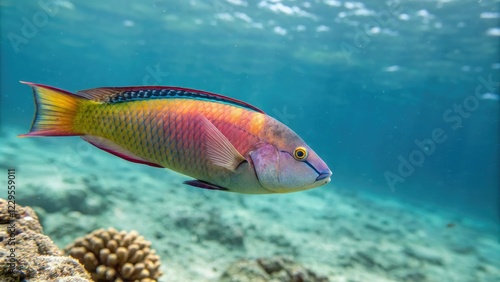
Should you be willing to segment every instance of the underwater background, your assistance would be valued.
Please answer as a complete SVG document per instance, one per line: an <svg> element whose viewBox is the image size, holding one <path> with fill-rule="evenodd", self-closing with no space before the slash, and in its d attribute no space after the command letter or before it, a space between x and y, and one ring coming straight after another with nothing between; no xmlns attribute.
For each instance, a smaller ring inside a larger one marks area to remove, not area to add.
<svg viewBox="0 0 500 282"><path fill-rule="evenodd" d="M487 246L459 254L474 257L473 262L464 259L464 267L455 270L453 254L434 267L446 270L443 275L403 276L385 269L370 272L370 267L354 269L368 273L360 281L496 281L500 272L493 262L498 260L500 211L499 93L500 81L500 2L492 0L384 1L291 0L141 1L0 0L1 60L0 64L2 167L15 167L19 174L19 204L37 206L46 232L60 247L96 228L109 227L136 229L157 245L166 272L165 281L213 280L225 269L223 265L209 273L199 270L201 264L176 262L184 247L164 245L166 224L149 217L149 212L176 218L173 230L182 229L181 237L192 238L193 230L206 229L204 216L212 214L223 222L221 228L251 234L259 234L262 226L283 225L268 237L248 236L275 245L282 234L297 234L273 253L289 255L306 264L336 281L352 281L340 279L332 250L345 237L357 237L357 243L373 236L402 245L390 231L359 230L345 221L342 226L359 235L327 231L337 225L334 219L368 215L377 210L376 218L394 219L396 226L412 223L397 217L423 207L426 212L413 214L421 221L403 232L413 233L426 228L426 217L433 229L426 238L451 242L440 232L465 233L453 243L471 246L478 233L488 237ZM321 156L333 172L332 180L328 185L309 191L287 195L255 196L227 194L180 185L185 178L174 173L129 163L93 148L76 137L21 139L14 137L29 130L34 111L31 90L19 80L45 84L72 91L104 86L171 85L210 91L242 100L258 107L293 129ZM226 250L219 255L234 258L263 256L268 245L247 240L243 250ZM185 242L199 261L217 261L208 254L211 247L197 240ZM305 255L301 248L311 235L321 241L315 253L329 249L320 259ZM172 270L176 267L194 267L180 274ZM246 221L264 224L253 228L241 223ZM321 216L323 222L307 225ZM342 210L343 201L353 204ZM482 271L475 264L488 264ZM137 216L110 217L130 213ZM290 212L297 217L286 219ZM453 277L454 271L465 271ZM160 208L150 212L152 205Z"/></svg>

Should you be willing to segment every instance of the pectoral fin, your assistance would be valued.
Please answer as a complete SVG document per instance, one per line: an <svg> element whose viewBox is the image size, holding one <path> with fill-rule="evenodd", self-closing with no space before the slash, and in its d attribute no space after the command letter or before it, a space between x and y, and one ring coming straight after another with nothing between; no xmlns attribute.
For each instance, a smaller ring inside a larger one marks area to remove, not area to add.
<svg viewBox="0 0 500 282"><path fill-rule="evenodd" d="M234 172L238 166L238 165L242 163L245 159L237 150L225 136L217 129L213 123L203 116L201 118L205 132L205 140L207 151L207 158L215 165L223 167L229 170Z"/></svg>

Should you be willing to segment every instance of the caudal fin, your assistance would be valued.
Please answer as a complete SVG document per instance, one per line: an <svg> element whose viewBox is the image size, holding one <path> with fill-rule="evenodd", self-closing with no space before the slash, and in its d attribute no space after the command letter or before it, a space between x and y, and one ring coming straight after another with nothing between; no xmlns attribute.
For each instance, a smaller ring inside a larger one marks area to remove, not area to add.
<svg viewBox="0 0 500 282"><path fill-rule="evenodd" d="M56 88L44 85L21 81L21 83L26 84L32 87L35 101L35 116L29 133L20 135L18 137L52 136L63 136L82 135L73 129L73 123L79 107L86 99L69 92Z"/></svg>

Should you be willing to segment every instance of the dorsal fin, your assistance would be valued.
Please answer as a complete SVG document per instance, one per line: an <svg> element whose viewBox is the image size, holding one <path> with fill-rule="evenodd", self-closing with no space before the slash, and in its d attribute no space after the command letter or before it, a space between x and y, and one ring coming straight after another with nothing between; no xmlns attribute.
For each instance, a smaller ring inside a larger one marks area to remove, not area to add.
<svg viewBox="0 0 500 282"><path fill-rule="evenodd" d="M83 90L76 93L79 96L99 102L110 103L116 103L140 100L157 99L179 98L190 99L196 99L229 104L241 107L258 112L263 113L263 111L249 104L239 100L218 94L208 92L204 91L186 88L165 86L133 86L131 87L106 87Z"/></svg>
<svg viewBox="0 0 500 282"><path fill-rule="evenodd" d="M108 87L104 87L102 88L95 88L91 89L81 90L76 93L79 96L92 100L101 102L107 100L107 98L115 95L119 92L114 90L114 88Z"/></svg>

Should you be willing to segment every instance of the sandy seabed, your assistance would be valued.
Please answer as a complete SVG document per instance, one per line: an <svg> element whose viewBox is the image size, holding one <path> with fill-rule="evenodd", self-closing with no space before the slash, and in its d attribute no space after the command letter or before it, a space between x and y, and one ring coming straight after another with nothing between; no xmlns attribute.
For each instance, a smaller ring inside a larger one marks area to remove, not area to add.
<svg viewBox="0 0 500 282"><path fill-rule="evenodd" d="M160 281L217 281L230 264L239 259L268 257L279 255L289 257L332 281L500 281L500 229L497 223L488 222L430 205L423 206L392 199L386 199L335 185L335 178L329 185L309 191L282 195L245 195L199 189L181 184L187 177L165 170L130 163L96 149L78 138L17 138L13 135L23 131L16 128L3 128L1 136L0 161L2 169L15 168L17 181L16 200L19 204L34 207L39 215L44 231L61 249L75 239L99 228L113 227L119 230L136 230L152 243L152 247L161 256L163 276ZM8 193L5 189L0 195L4 199Z"/></svg>

